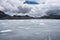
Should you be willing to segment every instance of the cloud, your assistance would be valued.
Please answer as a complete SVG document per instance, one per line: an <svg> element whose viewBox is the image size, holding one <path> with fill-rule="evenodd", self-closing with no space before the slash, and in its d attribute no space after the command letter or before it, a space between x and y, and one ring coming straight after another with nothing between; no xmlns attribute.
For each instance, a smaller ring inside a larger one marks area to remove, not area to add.
<svg viewBox="0 0 60 40"><path fill-rule="evenodd" d="M28 0L28 1L35 1L41 4L37 4L37 5L22 4L25 2L25 0L0 0L0 10L1 10L7 13L7 14L14 15L14 14L21 14L21 13L26 15L30 15L30 16L39 17L40 16L46 15L47 12L52 10L53 12L58 9L60 9L60 5L59 4L60 4L60 0ZM58 14L60 14L59 12ZM54 10L54 11L53 10Z"/></svg>
<svg viewBox="0 0 60 40"><path fill-rule="evenodd" d="M29 15L37 16L41 16L46 15L46 12L47 14L49 10L51 13L51 11L56 13L53 14L58 15L56 14L60 15L60 12L57 11L60 10L60 4L59 6L60 0L46 0L44 4L41 4L34 6ZM31 4L31 6L32 6L32 5ZM32 15L32 13L33 13L33 14Z"/></svg>
<svg viewBox="0 0 60 40"><path fill-rule="evenodd" d="M45 12L47 13L45 14L50 15L60 15L60 7L53 7Z"/></svg>
<svg viewBox="0 0 60 40"><path fill-rule="evenodd" d="M24 7L23 4L24 0L3 0L5 1L1 0L0 0L1 4L0 2L0 10L1 10L8 13L9 12L11 13L9 14L14 13L26 13L30 11L31 9L27 7Z"/></svg>

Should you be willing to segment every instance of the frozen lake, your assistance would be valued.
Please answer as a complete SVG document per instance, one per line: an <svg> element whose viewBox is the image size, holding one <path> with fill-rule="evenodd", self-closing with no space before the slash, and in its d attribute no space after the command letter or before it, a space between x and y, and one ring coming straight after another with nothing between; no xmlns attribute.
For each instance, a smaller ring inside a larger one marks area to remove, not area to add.
<svg viewBox="0 0 60 40"><path fill-rule="evenodd" d="M35 20L30 19L32 20L0 20L0 40L60 40L60 20L52 20L46 19L48 20L44 19L39 20L33 19Z"/></svg>

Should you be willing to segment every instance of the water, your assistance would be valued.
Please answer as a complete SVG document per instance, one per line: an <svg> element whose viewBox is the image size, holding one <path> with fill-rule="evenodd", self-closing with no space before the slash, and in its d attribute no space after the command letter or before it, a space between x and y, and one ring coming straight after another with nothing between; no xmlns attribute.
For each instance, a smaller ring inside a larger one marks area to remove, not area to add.
<svg viewBox="0 0 60 40"><path fill-rule="evenodd" d="M0 40L60 40L60 20L52 20L48 19L50 20L46 19L36 20L37 19L31 20L33 19L29 20L0 20Z"/></svg>

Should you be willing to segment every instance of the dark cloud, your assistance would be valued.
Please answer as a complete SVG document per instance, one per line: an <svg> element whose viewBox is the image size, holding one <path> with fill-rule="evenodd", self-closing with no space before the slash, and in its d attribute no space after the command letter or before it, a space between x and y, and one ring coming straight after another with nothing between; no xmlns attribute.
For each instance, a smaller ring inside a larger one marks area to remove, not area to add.
<svg viewBox="0 0 60 40"><path fill-rule="evenodd" d="M46 14L49 15L60 15L60 7L53 7L55 8L51 8L46 11Z"/></svg>
<svg viewBox="0 0 60 40"><path fill-rule="evenodd" d="M18 10L19 10L18 13L29 13L31 10L31 8L25 7L20 7L19 5Z"/></svg>

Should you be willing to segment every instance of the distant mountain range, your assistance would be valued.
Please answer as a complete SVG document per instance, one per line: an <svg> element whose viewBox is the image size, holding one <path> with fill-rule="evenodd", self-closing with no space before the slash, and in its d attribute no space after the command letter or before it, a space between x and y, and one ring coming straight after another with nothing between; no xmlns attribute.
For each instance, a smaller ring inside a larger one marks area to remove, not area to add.
<svg viewBox="0 0 60 40"><path fill-rule="evenodd" d="M4 13L5 12L0 11L0 19L60 19L60 15L50 15L46 16L46 15L39 17L32 17L28 15L23 16L21 15L15 15L11 16Z"/></svg>
<svg viewBox="0 0 60 40"><path fill-rule="evenodd" d="M4 13L5 12L0 11L0 19L4 18L5 17L9 17L11 16Z"/></svg>
<svg viewBox="0 0 60 40"><path fill-rule="evenodd" d="M33 19L33 17L31 17L28 15L23 16L21 15L15 15L11 16L4 13L5 12L0 11L0 19Z"/></svg>

